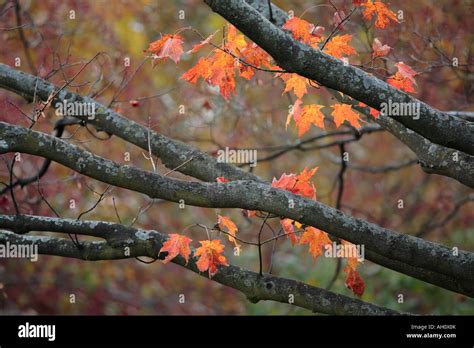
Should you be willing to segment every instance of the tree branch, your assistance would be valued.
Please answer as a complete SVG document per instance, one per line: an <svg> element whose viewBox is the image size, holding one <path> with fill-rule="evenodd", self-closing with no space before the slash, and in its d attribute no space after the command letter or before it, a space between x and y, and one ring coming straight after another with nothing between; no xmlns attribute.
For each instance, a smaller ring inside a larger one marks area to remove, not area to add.
<svg viewBox="0 0 474 348"><path fill-rule="evenodd" d="M168 235L155 231L148 231L100 221L83 221L32 216L23 216L19 217L0 215L0 228L24 233L28 231L49 231L63 233L74 233L103 238L107 241L81 241L82 249L77 249L72 242L66 239L47 236L26 236L0 230L0 244L37 245L40 254L61 256L91 261L123 259L144 256L163 259L167 253L158 254ZM269 300L289 304L323 314L338 315L397 315L396 311L324 290L298 281L266 274L261 276L257 273L246 270L236 266L231 265L226 267L221 266L211 280L240 291L253 303L263 300ZM172 262L207 278L207 273L200 273L192 254L188 263L180 256L173 258Z"/></svg>

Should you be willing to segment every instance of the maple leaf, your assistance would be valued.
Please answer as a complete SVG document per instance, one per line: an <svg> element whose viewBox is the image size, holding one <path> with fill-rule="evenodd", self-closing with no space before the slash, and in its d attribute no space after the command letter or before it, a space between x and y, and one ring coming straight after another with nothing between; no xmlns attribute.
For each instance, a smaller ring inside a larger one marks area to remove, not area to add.
<svg viewBox="0 0 474 348"><path fill-rule="evenodd" d="M289 91L293 90L294 93L298 99L301 99L307 92L307 78L306 78L294 73L290 74L281 74L280 77L284 80L286 85L285 89L282 94Z"/></svg>
<svg viewBox="0 0 474 348"><path fill-rule="evenodd" d="M162 38L151 43L146 51L152 53L154 59L163 60L170 58L177 64L179 62L180 58L183 53L183 47L182 49L183 40L180 35L176 35L164 34Z"/></svg>
<svg viewBox="0 0 474 348"><path fill-rule="evenodd" d="M223 230L227 230L228 234L227 236L230 242L232 242L238 245L235 238L238 229L234 222L229 218L224 216L218 215L218 224L220 229Z"/></svg>
<svg viewBox="0 0 474 348"><path fill-rule="evenodd" d="M397 22L396 16L394 12L387 8L387 7L384 3L377 1L373 2L369 0L361 5L367 8L363 10L363 15L366 20L370 20L374 14L378 15L375 23L375 27L381 29L385 28L391 21Z"/></svg>
<svg viewBox="0 0 474 348"><path fill-rule="evenodd" d="M313 105L308 105L303 108L301 114L296 123L298 130L298 136L300 137L306 133L309 129L311 124L320 128L324 130L324 116L320 110L324 106L320 105L312 104Z"/></svg>
<svg viewBox="0 0 474 348"><path fill-rule="evenodd" d="M415 93L417 91L416 90L413 83L411 79L405 77L399 72L398 72L394 75L393 75L387 79L387 83L400 90L403 90L407 92Z"/></svg>
<svg viewBox="0 0 474 348"><path fill-rule="evenodd" d="M248 65L241 63L239 69L240 76L249 80L252 78L255 73L253 66L256 67L262 67L271 68L270 57L267 52L260 48L257 44L253 43L248 43L246 47L241 51L241 57Z"/></svg>
<svg viewBox="0 0 474 348"><path fill-rule="evenodd" d="M191 83L196 83L200 76L201 77L205 80L209 78L211 74L210 63L207 58L200 58L197 64L182 75L181 78Z"/></svg>
<svg viewBox="0 0 474 348"><path fill-rule="evenodd" d="M337 127L341 125L346 121L356 128L360 128L361 126L359 122L360 121L359 116L355 111L353 111L351 106L346 104L336 104L331 106L335 109L331 114L334 118L334 121Z"/></svg>
<svg viewBox="0 0 474 348"><path fill-rule="evenodd" d="M416 80L415 82L414 76L417 75L417 72L415 71L410 67L406 64L403 62L401 61L395 64L396 68L397 66L398 71L402 77L408 79L415 85L416 85Z"/></svg>
<svg viewBox="0 0 474 348"><path fill-rule="evenodd" d="M346 286L353 291L353 293L360 297L363 293L365 289L365 284L359 273L356 270L361 261L358 257L347 257L347 264L343 270L347 274L345 282ZM343 245L350 245L353 243L344 240L340 240Z"/></svg>
<svg viewBox="0 0 474 348"><path fill-rule="evenodd" d="M286 123L286 128L287 128L292 118L294 119L296 126L298 130L298 136L300 137L306 133L309 129L311 124L320 128L324 130L324 116L320 110L324 106L314 104L308 105L301 108L301 100L298 98L293 106L292 110L288 115Z"/></svg>
<svg viewBox="0 0 474 348"><path fill-rule="evenodd" d="M376 38L375 38L372 46L373 52L373 57L382 57L387 55L391 49L391 47L385 44L386 45L382 45L382 43Z"/></svg>
<svg viewBox="0 0 474 348"><path fill-rule="evenodd" d="M198 52L201 48L210 43L212 39L219 30L218 30L212 34L205 39L203 40L199 43L193 46L192 49L187 52L187 53L191 54L192 53Z"/></svg>
<svg viewBox="0 0 474 348"><path fill-rule="evenodd" d="M294 245L298 243L298 237L294 232L294 227L293 223L294 221L288 218L286 218L280 220L280 223L286 236L290 238L292 245Z"/></svg>
<svg viewBox="0 0 474 348"><path fill-rule="evenodd" d="M300 18L296 17L291 17L293 18L288 19L283 26L283 29L287 29L287 30L291 31L292 35L296 40L309 44L311 43L312 37L311 33L314 28L314 25Z"/></svg>
<svg viewBox="0 0 474 348"><path fill-rule="evenodd" d="M346 35L341 35L335 36L328 42L323 50L326 53L334 57L338 58L342 58L343 56L347 56L352 55L357 53L353 47L348 44L352 39L352 35L348 34L344 34Z"/></svg>
<svg viewBox="0 0 474 348"><path fill-rule="evenodd" d="M217 182L225 183L230 181L229 180L222 176L218 177L216 179Z"/></svg>
<svg viewBox="0 0 474 348"><path fill-rule="evenodd" d="M305 230L300 239L300 244L309 244L309 251L315 260L322 255L323 251L323 247L327 244L331 244L331 241L326 233L315 228L311 226L307 226Z"/></svg>
<svg viewBox="0 0 474 348"><path fill-rule="evenodd" d="M286 190L298 195L310 198L311 199L316 199L316 191L313 184L309 181L312 177L317 171L318 167L316 167L308 171L306 167L299 175L291 174L288 175L285 173L281 175L280 179L274 178L272 182L272 187L274 187Z"/></svg>
<svg viewBox="0 0 474 348"><path fill-rule="evenodd" d="M195 256L200 257L196 263L198 270L202 272L209 271L209 277L210 278L217 273L217 266L221 265L228 266L225 256L221 255L224 250L224 245L221 244L220 240L207 240L203 241L200 241L201 246L197 248L194 254Z"/></svg>
<svg viewBox="0 0 474 348"><path fill-rule="evenodd" d="M192 240L185 236L178 234L170 234L169 236L170 238L165 242L164 242L162 247L159 252L159 254L162 252L169 252L165 258L162 262L167 263L173 259L178 255L180 255L185 259L187 264L191 252L189 244Z"/></svg>
<svg viewBox="0 0 474 348"><path fill-rule="evenodd" d="M239 33L235 26L231 25L229 25L226 37L225 48L229 49L231 51L235 54L239 53L239 52L247 46L247 43L243 34Z"/></svg>
<svg viewBox="0 0 474 348"><path fill-rule="evenodd" d="M346 286L353 291L353 293L360 297L363 295L365 288L365 284L358 272L351 268L348 268L343 271L347 273L345 284Z"/></svg>

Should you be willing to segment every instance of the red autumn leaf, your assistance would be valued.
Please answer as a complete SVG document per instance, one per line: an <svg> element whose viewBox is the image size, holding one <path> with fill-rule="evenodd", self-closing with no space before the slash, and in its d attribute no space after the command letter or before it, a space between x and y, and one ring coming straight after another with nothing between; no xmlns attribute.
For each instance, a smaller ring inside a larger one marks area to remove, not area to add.
<svg viewBox="0 0 474 348"><path fill-rule="evenodd" d="M366 20L370 20L375 13L377 17L375 24L375 27L381 29L385 28L391 21L397 22L396 16L394 12L387 8L387 7L384 3L377 1L373 2L369 0L362 4L362 6L366 7L363 12L363 15Z"/></svg>
<svg viewBox="0 0 474 348"><path fill-rule="evenodd" d="M410 67L403 62L401 61L395 64L396 68L397 66L398 71L402 77L408 79L415 85L416 85L416 80L415 82L414 76L417 75L417 72L415 71Z"/></svg>
<svg viewBox="0 0 474 348"><path fill-rule="evenodd" d="M349 268L344 270L347 274L345 284L348 288L352 290L354 294L360 297L363 295L365 288L365 284L358 272L351 268Z"/></svg>
<svg viewBox="0 0 474 348"><path fill-rule="evenodd" d="M201 246L195 250L194 255L199 258L196 264L200 272L209 271L209 278L210 278L217 273L217 267L220 265L228 266L227 260L222 254L224 250L224 245L221 244L220 240L207 240L203 241L200 241Z"/></svg>
<svg viewBox="0 0 474 348"><path fill-rule="evenodd" d="M252 66L257 67L271 68L270 57L267 52L260 48L257 44L253 43L247 43L247 45L241 52L241 57L248 65L241 63L239 69L240 76L248 80L252 78L255 72Z"/></svg>
<svg viewBox="0 0 474 348"><path fill-rule="evenodd" d="M341 125L346 121L356 128L360 128L361 126L359 122L360 121L359 114L354 111L350 105L344 104L336 104L331 106L335 109L331 114L334 118L334 121L337 127Z"/></svg>
<svg viewBox="0 0 474 348"><path fill-rule="evenodd" d="M280 219L280 223L286 236L290 238L292 245L293 245L297 244L298 240L298 236L294 233L294 229L293 220L289 219L290 218L286 218L281 220Z"/></svg>
<svg viewBox="0 0 474 348"><path fill-rule="evenodd" d="M331 244L331 241L326 233L310 226L305 228L305 232L302 235L300 239L300 244L309 244L309 251L315 260L323 254L323 249L326 244Z"/></svg>
<svg viewBox="0 0 474 348"><path fill-rule="evenodd" d="M228 233L227 237L228 237L229 241L236 244L237 246L237 243L234 237L235 237L238 230L238 229L234 222L229 218L224 216L218 215L218 224L220 229Z"/></svg>
<svg viewBox="0 0 474 348"><path fill-rule="evenodd" d="M326 53L334 57L338 58L342 58L343 56L347 56L352 55L357 53L353 47L348 44L352 39L352 35L348 34L344 34L346 35L341 35L335 36L327 43L323 50Z"/></svg>
<svg viewBox="0 0 474 348"><path fill-rule="evenodd" d="M218 30L212 34L205 39L203 40L199 43L193 46L192 49L187 52L188 54L194 53L198 51L203 47L211 42L212 39L218 31Z"/></svg>
<svg viewBox="0 0 474 348"><path fill-rule="evenodd" d="M311 33L314 28L314 25L298 17L294 17L287 20L283 27L285 29L289 30L292 34L295 39L310 45L312 37Z"/></svg>
<svg viewBox="0 0 474 348"><path fill-rule="evenodd" d="M221 177L217 177L216 180L218 182L224 183L229 182L229 180L222 176Z"/></svg>
<svg viewBox="0 0 474 348"><path fill-rule="evenodd" d="M170 57L175 63L178 63L183 52L182 43L183 45L183 40L180 35L176 35L164 34L162 38L151 43L146 51L152 53L154 59L165 60Z"/></svg>
<svg viewBox="0 0 474 348"><path fill-rule="evenodd" d="M378 40L380 39L375 38L372 46L373 52L373 57L382 57L387 55L391 49L391 47L385 44L386 45L382 45L382 43Z"/></svg>
<svg viewBox="0 0 474 348"><path fill-rule="evenodd" d="M169 252L163 261L163 263L167 263L173 259L178 255L181 255L188 263L189 256L191 252L189 244L192 240L185 236L178 234L169 234L170 239L163 243L163 245L159 252L159 253L164 252Z"/></svg>

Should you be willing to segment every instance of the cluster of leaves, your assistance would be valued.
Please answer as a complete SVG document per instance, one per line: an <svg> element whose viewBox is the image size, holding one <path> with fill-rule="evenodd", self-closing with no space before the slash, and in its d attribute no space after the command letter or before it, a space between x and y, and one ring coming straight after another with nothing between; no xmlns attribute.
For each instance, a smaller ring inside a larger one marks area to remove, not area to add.
<svg viewBox="0 0 474 348"><path fill-rule="evenodd" d="M239 33L234 26L229 25L223 41L220 45L216 45L211 42L216 32L195 45L186 53L194 53L209 45L214 48L208 56L200 58L196 65L182 75L182 79L194 84L201 78L211 86L218 87L221 95L228 101L235 93L236 75L249 80L254 76L256 70L276 72L275 77L281 78L285 84L284 93L293 93L297 98L287 118L286 128L293 119L300 138L313 126L324 129L325 116L321 110L324 106L316 104L302 105L302 99L308 92L308 86L318 87L315 82L294 73L289 73L276 66L269 55L254 43L247 41L243 35ZM293 16L283 25L283 29L288 30L295 39L318 50L322 49L325 53L348 63L348 57L357 55L356 51L351 45L352 35L348 34L340 35L334 35L334 31L324 39L325 28L311 23L301 18ZM184 52L183 47L183 38L178 34L171 35L165 34L158 40L151 43L147 51L151 53L154 60L165 60L170 58L177 63ZM375 17L375 28L383 29L392 22L398 22L395 14L382 2L363 1L353 1L354 5L362 8L363 18L368 21ZM386 81L396 88L409 92L415 92L415 71L401 61L394 66L399 70ZM359 129L362 121L359 114L348 105L334 104L330 113L337 128L346 123ZM391 46L383 45L377 37L373 43L373 59L384 57L390 52ZM337 22L340 27L343 21L343 13L337 12ZM370 114L374 117L378 117L378 112L372 108Z"/></svg>

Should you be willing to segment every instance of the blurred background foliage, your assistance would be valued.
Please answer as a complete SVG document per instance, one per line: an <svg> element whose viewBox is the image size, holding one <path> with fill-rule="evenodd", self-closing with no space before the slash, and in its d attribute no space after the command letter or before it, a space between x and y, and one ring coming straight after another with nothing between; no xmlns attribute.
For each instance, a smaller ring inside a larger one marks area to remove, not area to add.
<svg viewBox="0 0 474 348"><path fill-rule="evenodd" d="M237 79L236 96L226 103L214 89L201 82L191 85L178 78L210 50L191 55L185 54L178 66L170 60L153 67L144 50L161 35L192 26L205 37L219 29L215 42L219 42L225 21L199 0L159 1L144 0L46 1L20 0L21 17L33 65L29 65L18 30L0 30L0 62L14 66L16 56L21 58L20 70L36 73L61 86L65 76L71 77L98 52L104 52L89 65L69 87L74 92L93 95L125 116L168 136L194 145L212 154L222 147L259 149L259 157L267 156L266 147L297 143L298 137L292 126L285 130L285 121L294 97L282 93L284 88L281 80L268 73L259 72L251 81ZM304 310L270 302L251 304L239 293L171 264L143 264L135 260L89 262L41 255L36 263L19 259L0 260L0 313L86 314L311 314ZM346 25L343 33L353 33L352 43L359 54L349 62L357 65L370 61L372 40L376 37L393 48L385 67L392 72L394 62L403 61L419 72L417 97L442 110L472 110L472 76L438 63L440 59L458 57L460 64L473 65L472 1L416 1L402 0L389 3L393 11L403 10L403 21L382 31L364 24L360 12ZM446 177L427 176L416 165L398 171L378 174L347 170L342 211L403 233L415 234L423 229L427 222L442 220L467 192L466 187ZM240 236L249 240L254 239L261 220L244 218L239 210L223 209L180 208L174 203L156 201L150 206L149 198L115 187L96 208L81 218L120 222L168 233L179 233L193 222L214 226L218 214L228 215L238 224ZM366 261L359 269L367 285L363 300L403 311L437 314L474 314L474 300L424 283ZM106 188L104 184L76 174L54 163L41 181L41 187L48 201L62 217L74 218L91 207ZM304 152L292 151L273 161L258 163L255 173L268 180L286 173L300 172L305 167L320 166L314 180L320 202L334 206L336 197L334 185L339 168L328 156L338 156L338 147ZM292 247L288 240L279 240L273 256L273 273L324 288L334 275L336 260L319 258L315 264L304 245ZM115 137L110 139L92 129L69 127L67 134L70 141L109 159L149 170L153 170L142 150ZM381 166L414 157L410 150L388 133L373 133L345 147L353 163L370 166ZM449 223L426 234L425 238L467 250L474 250L473 204L463 206ZM333 27L334 9L325 1L288 0L275 2L281 7L315 24L326 27L326 36ZM0 90L0 120L28 126L29 122L12 103L28 114L33 108L13 94ZM39 196L35 184L15 192L23 213L53 216L52 212ZM245 245L240 256L233 256L231 244L227 242L226 254L232 263L258 271L257 249ZM0 0L1 28L12 28L18 25L13 1ZM40 159L22 154L22 161L15 166L15 174L20 177L34 173L41 163ZM305 100L331 106L335 101L324 88L312 88ZM40 118L34 129L50 133L58 117L49 109L45 118ZM341 272L333 288L336 292L351 296ZM187 49L201 40L195 32L182 31ZM10 197L0 197L1 213L13 213ZM196 242L207 238L202 230L189 229L186 233ZM352 2L334 0L334 4L348 13ZM270 264L271 247L265 249L265 268ZM2 163L0 179L6 181L9 174ZM306 137L317 135L320 130L312 128ZM398 209L398 199L404 199L404 209ZM185 304L179 303L179 294L185 294ZM397 303L399 293L404 295L404 303ZM173 172L172 177L193 180ZM157 170L163 174L168 170L160 165ZM123 66L126 58L130 59L130 67ZM179 112L180 104L185 106L184 115ZM70 303L70 294L75 294L75 303ZM70 199L76 200L75 208L70 207ZM276 228L278 220L270 222ZM129 152L130 162L124 159Z"/></svg>

